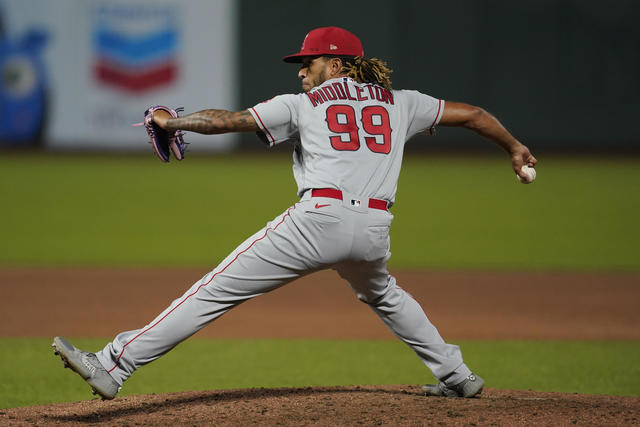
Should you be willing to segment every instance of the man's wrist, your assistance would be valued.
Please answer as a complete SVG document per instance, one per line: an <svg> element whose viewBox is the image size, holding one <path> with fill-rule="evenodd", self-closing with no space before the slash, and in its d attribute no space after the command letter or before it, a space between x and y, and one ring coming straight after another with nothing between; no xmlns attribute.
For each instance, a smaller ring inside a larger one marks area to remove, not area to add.
<svg viewBox="0 0 640 427"><path fill-rule="evenodd" d="M523 146L519 141L515 140L506 144L505 148L508 153L513 156L514 155L522 151Z"/></svg>

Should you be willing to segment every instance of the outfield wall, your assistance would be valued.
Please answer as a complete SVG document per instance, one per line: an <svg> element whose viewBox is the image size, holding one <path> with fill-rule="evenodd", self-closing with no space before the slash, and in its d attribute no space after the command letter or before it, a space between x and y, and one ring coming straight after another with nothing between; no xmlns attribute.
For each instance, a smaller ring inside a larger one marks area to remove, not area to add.
<svg viewBox="0 0 640 427"><path fill-rule="evenodd" d="M288 0L259 1L242 0L238 11L241 42L240 58L242 81L240 88L241 105L246 106L279 93L299 90L295 68L280 61L280 57L298 49L306 32L312 27L332 25L342 26L359 35L363 42L366 56L386 59L393 70L394 87L418 89L439 98L467 102L482 106L499 117L516 135L536 148L599 149L640 148L640 137L635 129L640 107L640 2L633 0L602 2L591 0L470 0L436 1L410 0L395 1L377 0L355 0L321 8L317 2L297 2L294 7ZM409 145L427 144L431 147L478 146L478 138L463 130L440 128L438 138L419 138Z"/></svg>
<svg viewBox="0 0 640 427"><path fill-rule="evenodd" d="M499 117L514 134L537 149L601 150L640 149L640 138L634 128L640 109L640 7L637 0L618 0L606 3L589 0L457 0L445 2L419 1L355 0L333 4L306 1L212 0L0 0L0 64L3 74L0 96L0 141L18 143L40 139L53 148L146 148L142 129L131 129L129 124L140 119L141 111L150 104L184 105L189 112L207 108L245 108L278 94L300 91L296 65L282 63L281 56L297 51L307 30L337 24L361 36L366 56L386 59L394 70L393 79L396 88L414 88L437 97L480 105ZM408 147L424 146L440 148L482 146L477 137L461 129L440 129L437 138L419 138ZM222 136L208 137L188 135L192 150L227 147L239 138ZM243 147L261 147L254 136L245 134ZM15 51L23 55L19 61L7 61Z"/></svg>

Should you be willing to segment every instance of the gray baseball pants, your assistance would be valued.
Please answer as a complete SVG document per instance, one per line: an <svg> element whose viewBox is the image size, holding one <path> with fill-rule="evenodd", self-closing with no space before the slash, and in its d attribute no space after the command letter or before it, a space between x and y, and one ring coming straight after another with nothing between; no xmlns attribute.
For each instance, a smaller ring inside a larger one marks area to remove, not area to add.
<svg viewBox="0 0 640 427"><path fill-rule="evenodd" d="M359 299L368 304L396 336L409 345L438 379L446 379L446 384L456 384L464 380L471 372L464 363L458 346L445 343L414 298L397 285L395 278L388 273L386 265L390 255L389 229L394 216L386 210L368 208L366 198L358 207L352 204L353 197L345 195L344 200L311 196L308 190L299 202L280 215L240 245L214 269L197 282L147 325L140 329L121 333L101 351L96 354L100 362L120 385L139 367L158 358L211 322L242 302L266 293L314 271L331 268L348 281Z"/></svg>

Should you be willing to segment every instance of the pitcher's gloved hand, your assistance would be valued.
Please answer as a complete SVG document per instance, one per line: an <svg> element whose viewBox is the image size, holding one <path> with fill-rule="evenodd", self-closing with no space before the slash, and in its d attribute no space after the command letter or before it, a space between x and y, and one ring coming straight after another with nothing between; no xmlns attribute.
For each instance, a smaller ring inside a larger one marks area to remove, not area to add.
<svg viewBox="0 0 640 427"><path fill-rule="evenodd" d="M178 112L182 111L182 107L175 110L165 106L158 105L149 108L144 112L145 117L143 122L134 124L133 126L144 126L149 136L149 141L153 148L154 152L162 162L169 162L171 153L178 161L183 159L187 143L185 143L183 137L184 133L180 130L170 131L164 129L154 122L153 118L155 111L164 111L174 118L178 118Z"/></svg>

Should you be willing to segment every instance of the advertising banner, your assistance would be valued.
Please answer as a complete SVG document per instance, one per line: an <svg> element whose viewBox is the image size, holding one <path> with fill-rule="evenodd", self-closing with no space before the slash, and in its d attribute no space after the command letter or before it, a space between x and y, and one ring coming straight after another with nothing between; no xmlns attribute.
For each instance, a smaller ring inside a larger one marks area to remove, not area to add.
<svg viewBox="0 0 640 427"><path fill-rule="evenodd" d="M123 149L148 149L144 129L131 127L132 123L141 121L145 107L158 104L184 108L188 113L207 108L237 109L235 56L235 10L233 0L186 0L182 1L148 0L59 0L55 1L37 0L6 1L0 2L0 16L4 35L0 53L11 58L2 70L13 70L15 83L5 84L0 94L3 111L14 111L23 117L6 119L0 125L0 139L32 139L39 132L47 146L55 148ZM205 136L188 133L191 150L225 150L233 146L235 139L232 135Z"/></svg>

